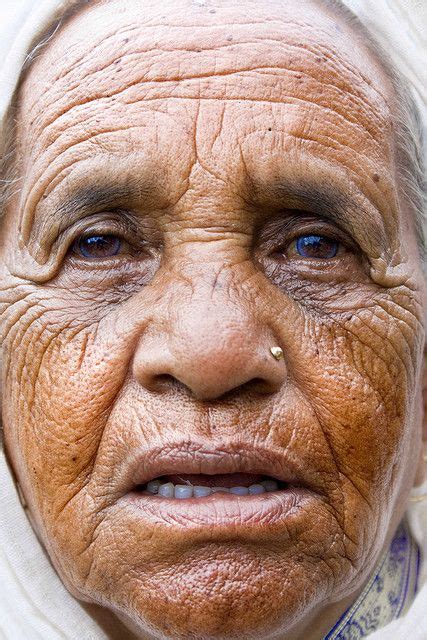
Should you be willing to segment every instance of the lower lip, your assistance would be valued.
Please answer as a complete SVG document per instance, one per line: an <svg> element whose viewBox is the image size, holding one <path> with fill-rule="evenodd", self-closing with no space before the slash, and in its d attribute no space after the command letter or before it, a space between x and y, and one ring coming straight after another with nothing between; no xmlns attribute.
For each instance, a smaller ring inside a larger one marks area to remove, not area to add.
<svg viewBox="0 0 427 640"><path fill-rule="evenodd" d="M219 531L223 529L229 532L231 527L249 531L262 528L264 536L270 527L276 531L279 524L289 525L289 521L307 514L308 508L319 504L320 496L305 488L291 488L255 495L240 496L219 492L203 497L181 499L170 498L134 491L118 500L121 506L131 510L142 519L158 526L164 524L170 527L189 529L206 529Z"/></svg>

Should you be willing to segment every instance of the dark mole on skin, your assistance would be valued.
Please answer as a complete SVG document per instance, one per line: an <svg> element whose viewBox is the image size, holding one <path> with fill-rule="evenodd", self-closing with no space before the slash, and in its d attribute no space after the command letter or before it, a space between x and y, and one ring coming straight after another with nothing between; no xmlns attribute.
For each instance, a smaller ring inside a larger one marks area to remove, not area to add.
<svg viewBox="0 0 427 640"><path fill-rule="evenodd" d="M375 172L372 176L373 181L375 182L379 182L380 178L378 174L376 173Z"/></svg>

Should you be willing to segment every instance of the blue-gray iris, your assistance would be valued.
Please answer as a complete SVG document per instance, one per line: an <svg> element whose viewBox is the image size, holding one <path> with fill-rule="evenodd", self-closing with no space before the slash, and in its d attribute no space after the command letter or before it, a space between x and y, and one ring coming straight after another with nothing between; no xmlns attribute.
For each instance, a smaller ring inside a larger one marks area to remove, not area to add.
<svg viewBox="0 0 427 640"><path fill-rule="evenodd" d="M117 255L121 248L121 241L117 236L111 235L93 235L93 236L81 238L78 242L77 247L78 251L83 257L91 259L99 259L111 257Z"/></svg>
<svg viewBox="0 0 427 640"><path fill-rule="evenodd" d="M314 258L327 259L335 257L337 254L339 246L339 242L327 237L319 235L308 235L299 237L296 242L296 250L302 257L309 258Z"/></svg>

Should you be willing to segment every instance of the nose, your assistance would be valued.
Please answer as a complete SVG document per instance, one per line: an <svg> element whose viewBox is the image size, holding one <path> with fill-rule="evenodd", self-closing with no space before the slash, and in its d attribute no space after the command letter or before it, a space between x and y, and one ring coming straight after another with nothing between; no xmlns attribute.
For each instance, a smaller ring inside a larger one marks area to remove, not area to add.
<svg viewBox="0 0 427 640"><path fill-rule="evenodd" d="M133 373L136 380L149 391L160 392L178 385L183 386L199 401L216 400L231 392L248 392L260 394L270 394L276 392L284 382L286 375L285 359L277 360L269 350L274 346L280 346L271 329L260 321L254 312L231 306L223 301L207 304L200 303L176 306L166 321L157 324L154 320L141 337L133 362Z"/></svg>

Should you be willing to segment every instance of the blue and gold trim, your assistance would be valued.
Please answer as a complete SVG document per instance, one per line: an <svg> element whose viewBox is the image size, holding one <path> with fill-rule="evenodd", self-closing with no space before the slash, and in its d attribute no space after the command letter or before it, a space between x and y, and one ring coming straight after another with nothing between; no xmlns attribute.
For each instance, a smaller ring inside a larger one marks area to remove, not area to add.
<svg viewBox="0 0 427 640"><path fill-rule="evenodd" d="M399 526L388 549L383 556L377 568L355 603L347 610L329 633L325 636L324 640L359 640L378 630L406 613L412 602L417 591L420 560L420 551L412 536L407 523L403 521Z"/></svg>

